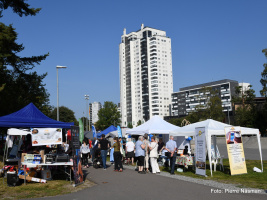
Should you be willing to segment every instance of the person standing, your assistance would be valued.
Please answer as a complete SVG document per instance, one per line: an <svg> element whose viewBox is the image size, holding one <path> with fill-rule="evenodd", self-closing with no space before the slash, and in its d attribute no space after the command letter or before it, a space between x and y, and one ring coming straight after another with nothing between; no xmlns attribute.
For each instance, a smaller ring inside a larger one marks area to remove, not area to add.
<svg viewBox="0 0 267 200"><path fill-rule="evenodd" d="M106 139L104 134L102 134L102 138L99 143L98 147L99 147L101 151L101 155L103 163L103 167L105 171L106 169L106 165L107 151L109 148L110 147L109 144L108 140Z"/></svg>
<svg viewBox="0 0 267 200"><path fill-rule="evenodd" d="M124 171L122 169L122 158L120 150L121 146L121 142L119 141L117 137L114 138L114 143L111 148L115 149L114 150L114 156L115 166L114 171L118 171L120 172Z"/></svg>
<svg viewBox="0 0 267 200"><path fill-rule="evenodd" d="M144 167L147 173L149 172L149 146L148 135L146 134L144 135L144 139L143 143L145 146L144 151L145 149Z"/></svg>
<svg viewBox="0 0 267 200"><path fill-rule="evenodd" d="M135 145L131 140L131 138L128 138L128 142L126 144L126 154L128 161L129 164L131 158L132 164L133 166L134 164L134 151Z"/></svg>
<svg viewBox="0 0 267 200"><path fill-rule="evenodd" d="M113 166L114 163L114 148L111 148L110 151L110 161ZM114 138L113 145L115 143L115 139ZM112 144L111 146L113 146ZM114 168L115 170L115 167Z"/></svg>
<svg viewBox="0 0 267 200"><path fill-rule="evenodd" d="M145 145L143 143L143 136L139 136L138 140L135 145L136 147L135 157L137 157L138 165L138 173L144 174L147 172L143 171L144 165L145 150L143 149L145 149Z"/></svg>
<svg viewBox="0 0 267 200"><path fill-rule="evenodd" d="M90 151L89 144L86 144L86 142L87 141L83 140L83 144L81 145L80 150L82 154L82 162L85 168L87 168L85 167L89 168L88 161L88 155Z"/></svg>
<svg viewBox="0 0 267 200"><path fill-rule="evenodd" d="M167 154L170 156L168 156L170 160L171 170L171 175L174 175L175 164L176 160L176 155L177 145L175 141L173 139L175 138L171 135L169 140L166 144L166 149L169 153Z"/></svg>
<svg viewBox="0 0 267 200"><path fill-rule="evenodd" d="M155 140L155 136L152 136L151 138L151 142L149 146L150 152L150 160L152 171L153 174L158 173L160 173L160 171L157 160L158 154L158 145L156 141Z"/></svg>
<svg viewBox="0 0 267 200"><path fill-rule="evenodd" d="M91 151L92 161L93 163L95 156L95 152L98 147L98 143L99 143L98 139L94 138L94 140L92 142L92 147Z"/></svg>
<svg viewBox="0 0 267 200"><path fill-rule="evenodd" d="M158 153L160 153L163 149L163 148L165 145L162 138L159 138L158 147Z"/></svg>
<svg viewBox="0 0 267 200"><path fill-rule="evenodd" d="M89 137L88 142L90 151L89 154L89 158L91 158L91 153L92 145L92 141Z"/></svg>

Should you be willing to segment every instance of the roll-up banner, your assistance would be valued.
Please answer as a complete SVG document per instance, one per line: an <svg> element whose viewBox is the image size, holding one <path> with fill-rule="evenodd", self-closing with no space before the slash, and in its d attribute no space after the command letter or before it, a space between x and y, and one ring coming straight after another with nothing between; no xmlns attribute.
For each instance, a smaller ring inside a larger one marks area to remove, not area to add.
<svg viewBox="0 0 267 200"><path fill-rule="evenodd" d="M195 128L195 157L196 155L195 164L196 174L204 176L206 176L206 142L205 127L199 127Z"/></svg>
<svg viewBox="0 0 267 200"><path fill-rule="evenodd" d="M123 138L122 137L122 132L120 126L117 126L118 136L119 137ZM121 140L121 143L123 143L123 140Z"/></svg>
<svg viewBox="0 0 267 200"><path fill-rule="evenodd" d="M32 146L49 145L53 145L62 144L62 129L60 128L34 128L31 130L32 140Z"/></svg>
<svg viewBox="0 0 267 200"><path fill-rule="evenodd" d="M95 126L93 125L92 124L93 137L93 138L97 138Z"/></svg>
<svg viewBox="0 0 267 200"><path fill-rule="evenodd" d="M80 132L79 133L79 140L82 144L84 137L84 126L82 121L80 117L79 119L79 128Z"/></svg>
<svg viewBox="0 0 267 200"><path fill-rule="evenodd" d="M230 167L231 175L243 174L247 173L247 171L244 153L240 127L235 127L231 126L233 127L225 127L226 141L227 148L229 161Z"/></svg>
<svg viewBox="0 0 267 200"><path fill-rule="evenodd" d="M72 145L73 161L73 168L74 178L74 182L73 186L76 186L84 182L84 179L82 170L82 166L80 156L80 149L79 132L79 127L77 126L71 126L71 135L72 139L71 141Z"/></svg>

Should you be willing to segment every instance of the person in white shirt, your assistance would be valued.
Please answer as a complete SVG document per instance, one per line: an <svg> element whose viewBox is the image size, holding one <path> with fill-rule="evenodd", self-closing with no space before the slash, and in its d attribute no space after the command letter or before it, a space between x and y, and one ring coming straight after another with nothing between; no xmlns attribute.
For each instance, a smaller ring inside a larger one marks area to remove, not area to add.
<svg viewBox="0 0 267 200"><path fill-rule="evenodd" d="M126 144L126 153L128 161L129 164L131 158L132 161L132 165L134 165L134 155L135 157L134 151L135 145L131 140L131 138L128 138L128 142Z"/></svg>
<svg viewBox="0 0 267 200"><path fill-rule="evenodd" d="M155 136L152 136L151 139L151 143L149 144L150 154L150 160L152 171L153 174L158 173L160 173L160 171L157 161L158 153L157 149L158 151L158 144L155 140Z"/></svg>
<svg viewBox="0 0 267 200"><path fill-rule="evenodd" d="M82 160L84 167L85 167L89 168L88 161L88 155L90 152L89 144L86 144L86 142L84 139L82 146L81 144L80 150L82 154Z"/></svg>

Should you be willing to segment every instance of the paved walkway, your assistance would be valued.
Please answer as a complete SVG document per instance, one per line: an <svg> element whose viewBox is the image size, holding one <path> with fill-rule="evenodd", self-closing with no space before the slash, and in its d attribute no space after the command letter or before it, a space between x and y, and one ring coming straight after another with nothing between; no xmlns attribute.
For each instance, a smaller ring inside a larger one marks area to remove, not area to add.
<svg viewBox="0 0 267 200"><path fill-rule="evenodd" d="M180 180L182 176L175 175L171 175L161 172L161 175L147 174L139 174L130 166L125 166L125 170L122 172L113 172L113 166L109 166L107 170L99 169L95 169L92 167L85 169L87 174L87 179L94 181L97 185L94 186L75 193L54 197L46 197L45 199L49 199L79 200L87 199L94 200L114 200L134 200L151 199L155 200L162 199L166 200L169 199L182 199L180 200L189 199L214 199L227 200L231 199L240 200L266 200L266 194L243 194L239 188L236 192L234 187L224 188L223 184L210 183L213 187L203 184L206 180L202 180L198 183L188 179L184 180ZM234 193L239 192L239 195Z"/></svg>

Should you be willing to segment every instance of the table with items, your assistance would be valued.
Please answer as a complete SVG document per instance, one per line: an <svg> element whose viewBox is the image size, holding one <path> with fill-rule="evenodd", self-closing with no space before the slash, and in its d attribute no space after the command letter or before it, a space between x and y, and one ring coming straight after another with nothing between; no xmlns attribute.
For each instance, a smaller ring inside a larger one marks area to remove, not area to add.
<svg viewBox="0 0 267 200"><path fill-rule="evenodd" d="M79 163L79 159L74 160L71 155L72 151L68 151L64 150L65 144L63 141L62 128L15 129L8 129L4 152L3 159L4 166L0 171L0 176L3 176L3 184L5 184L5 178L6 178L8 186L16 186L23 182L31 182L46 183L48 180L65 177L72 182L72 174L76 174L77 169L77 164ZM71 142L68 139L67 142ZM74 167L76 171L74 172Z"/></svg>
<svg viewBox="0 0 267 200"><path fill-rule="evenodd" d="M176 159L176 163L177 165L181 165L185 167L187 170L189 166L194 166L194 156L184 155L182 156L177 156Z"/></svg>
<svg viewBox="0 0 267 200"><path fill-rule="evenodd" d="M73 166L73 162L62 162L48 163L32 164L33 163L22 162L21 165L24 166L24 174L26 174L26 168L36 168L38 166L69 166ZM70 180L70 184L72 180L71 179L71 167L69 169L69 173L65 167L64 173L67 174ZM49 174L44 176L48 177L47 178L48 180L50 175L51 177L51 172L44 170L43 171ZM24 176L24 185L26 182L26 178L28 177ZM39 182L38 180L37 182Z"/></svg>

